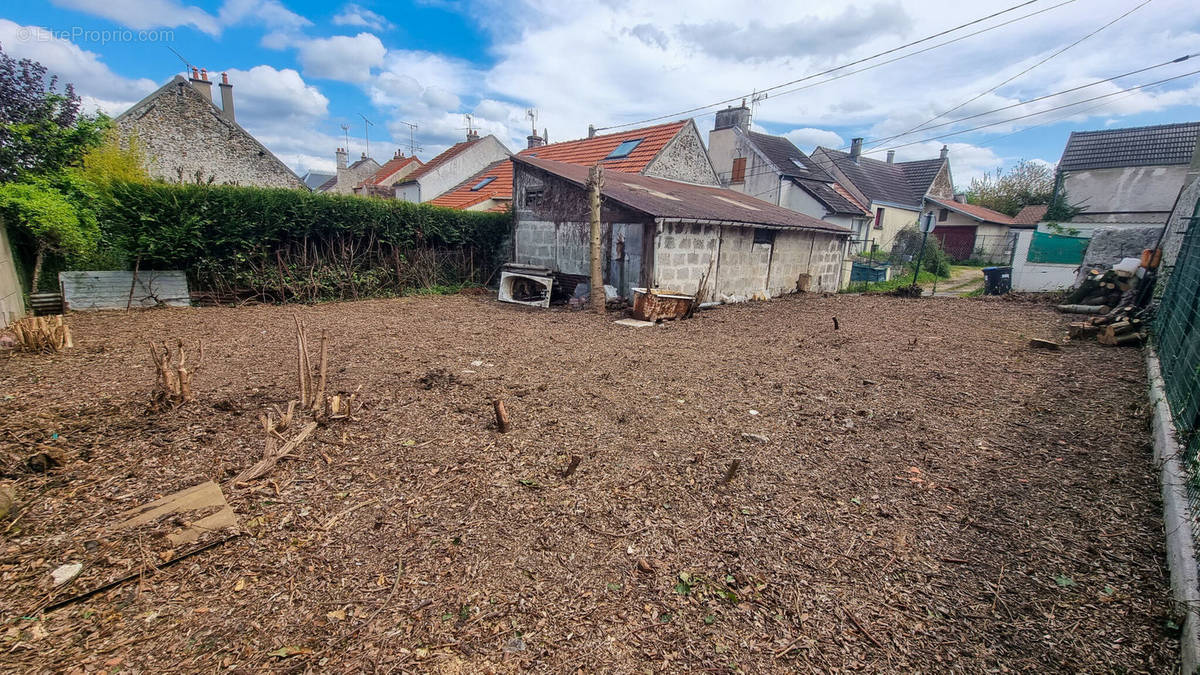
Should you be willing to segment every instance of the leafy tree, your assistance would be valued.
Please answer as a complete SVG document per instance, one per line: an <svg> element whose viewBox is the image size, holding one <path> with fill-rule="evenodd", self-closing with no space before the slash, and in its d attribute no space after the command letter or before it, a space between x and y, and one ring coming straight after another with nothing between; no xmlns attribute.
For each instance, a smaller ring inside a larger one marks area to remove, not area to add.
<svg viewBox="0 0 1200 675"><path fill-rule="evenodd" d="M89 182L101 188L106 188L116 181L142 183L152 180L142 164L142 153L136 135L131 135L123 145L115 129L110 128L105 133L102 143L87 150L82 159L79 175Z"/></svg>
<svg viewBox="0 0 1200 675"><path fill-rule="evenodd" d="M1070 221L1077 215L1085 211L1084 207L1071 204L1065 187L1060 189L1056 195L1050 200L1049 205L1043 219L1057 225L1059 222ZM1078 230L1074 233L1078 235Z"/></svg>
<svg viewBox="0 0 1200 675"><path fill-rule="evenodd" d="M1050 203L1054 187L1054 171L1046 164L1022 159L1007 172L998 168L993 172L973 179L967 192L968 202L1014 216L1026 205Z"/></svg>
<svg viewBox="0 0 1200 675"><path fill-rule="evenodd" d="M80 112L80 100L70 84L60 93L55 76L49 75L45 66L29 59L15 59L0 49L0 181L13 181L28 175L45 175L79 163L87 150L99 143L110 121L103 115L86 116Z"/></svg>
<svg viewBox="0 0 1200 675"><path fill-rule="evenodd" d="M97 196L89 184L70 173L62 173L52 179L37 177L20 182L0 183L0 215L6 223L14 225L36 242L35 260L31 281L31 292L36 294L46 251L55 251L69 256L87 254L95 249L100 233L96 216L90 208L76 206L95 200Z"/></svg>

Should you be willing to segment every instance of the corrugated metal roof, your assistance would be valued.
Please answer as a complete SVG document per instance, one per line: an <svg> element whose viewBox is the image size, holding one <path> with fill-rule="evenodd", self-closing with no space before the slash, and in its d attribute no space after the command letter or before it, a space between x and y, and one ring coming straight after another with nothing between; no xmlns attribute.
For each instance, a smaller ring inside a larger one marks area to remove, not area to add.
<svg viewBox="0 0 1200 675"><path fill-rule="evenodd" d="M1189 122L1141 127L1092 131L1072 132L1057 168L1066 171L1137 166L1178 165L1189 163L1200 135L1200 122Z"/></svg>
<svg viewBox="0 0 1200 675"><path fill-rule="evenodd" d="M849 234L851 230L755 198L732 190L639 175L605 171L602 193L604 198L656 218L674 218L705 221L720 221L751 226L757 225L782 228L815 230L839 234ZM590 167L526 156L514 156L513 162L533 167L560 177L583 188L586 184Z"/></svg>

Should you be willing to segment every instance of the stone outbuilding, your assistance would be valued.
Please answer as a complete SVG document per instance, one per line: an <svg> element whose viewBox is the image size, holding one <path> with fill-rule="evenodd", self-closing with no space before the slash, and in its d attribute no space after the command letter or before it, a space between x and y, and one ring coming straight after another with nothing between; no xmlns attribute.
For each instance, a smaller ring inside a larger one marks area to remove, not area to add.
<svg viewBox="0 0 1200 675"><path fill-rule="evenodd" d="M142 153L144 166L151 177L170 182L226 184L249 186L310 189L292 170L236 122L232 84L224 73L219 87L222 106L217 108L212 99L212 84L206 71L193 69L190 80L178 76L115 118L114 124L124 143L134 138Z"/></svg>
<svg viewBox="0 0 1200 675"><path fill-rule="evenodd" d="M722 302L764 299L798 291L837 291L848 229L721 187L605 170L601 209L605 281L628 299L634 287L650 287L695 294L704 278L706 297ZM522 154L513 157L515 214L513 261L519 264L543 267L586 283L589 272L588 212L586 185L589 167Z"/></svg>

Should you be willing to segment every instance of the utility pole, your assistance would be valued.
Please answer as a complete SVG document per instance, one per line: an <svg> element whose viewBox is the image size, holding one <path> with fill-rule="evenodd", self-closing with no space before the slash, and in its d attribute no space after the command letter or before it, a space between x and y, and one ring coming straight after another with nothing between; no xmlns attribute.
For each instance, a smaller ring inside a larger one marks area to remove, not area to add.
<svg viewBox="0 0 1200 675"><path fill-rule="evenodd" d="M587 183L590 209L590 303L593 310L600 314L604 314L606 310L606 295L603 282L601 245L602 241L600 210L601 206L601 191L603 184L603 169L598 162L590 169Z"/></svg>

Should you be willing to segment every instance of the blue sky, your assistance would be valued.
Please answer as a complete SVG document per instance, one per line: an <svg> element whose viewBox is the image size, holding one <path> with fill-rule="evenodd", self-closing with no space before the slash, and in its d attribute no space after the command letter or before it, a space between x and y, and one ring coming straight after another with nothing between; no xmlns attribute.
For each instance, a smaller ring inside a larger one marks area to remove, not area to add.
<svg viewBox="0 0 1200 675"><path fill-rule="evenodd" d="M361 114L372 120L370 154L382 160L409 142L407 122L417 124L416 140L425 159L465 136L467 113L481 133L493 133L514 151L524 146L531 107L552 141L582 137L589 123L604 127L668 114L765 89L895 47L1018 4L1016 0L958 3L927 0L745 3L733 17L726 2L490 0L343 3L290 0L54 0L44 3L10 3L0 11L0 42L8 53L38 59L75 86L89 105L115 115L184 69L171 47L194 65L231 74L239 121L298 172L330 169L348 123L352 156L366 150ZM1200 69L1200 57L1054 98L873 145L978 96L938 122L974 115L1200 51L1200 9L1190 0L1042 0L887 58L935 48L830 81L806 80L804 90L775 89L755 106L755 125L789 137L806 152L817 144L838 148L860 135L878 152L896 145L900 160L933 157L944 142L950 145L956 183L963 185L982 172L1026 158L1055 162L1071 130L1200 120L1200 75L971 132L958 131ZM1060 50L1132 9L1132 13L1057 56ZM711 108L693 114L704 133L712 126Z"/></svg>

